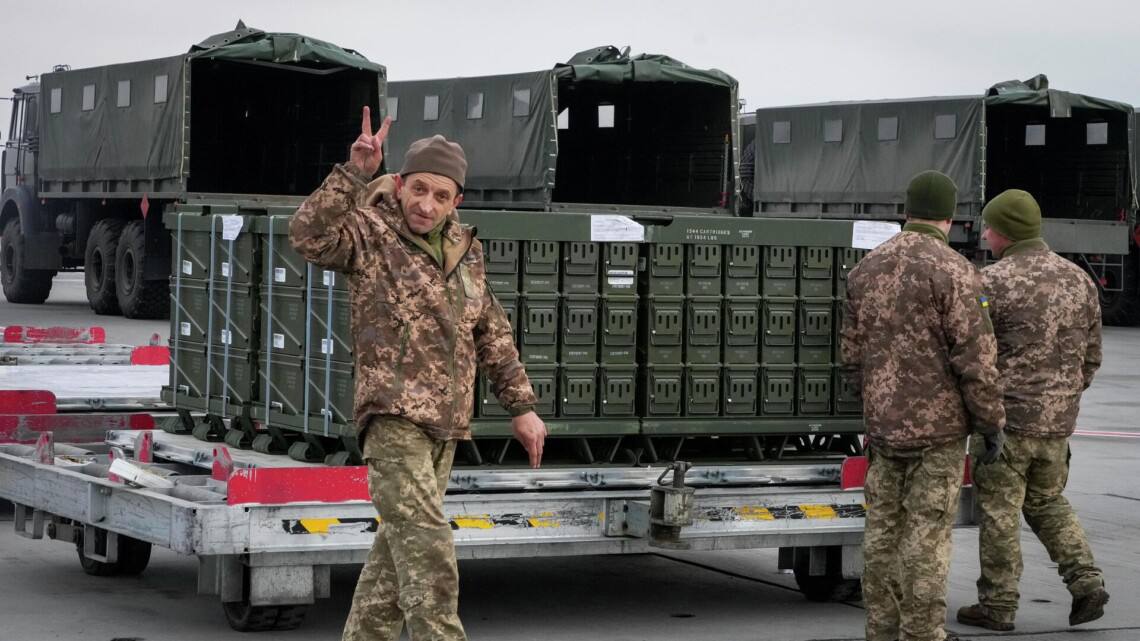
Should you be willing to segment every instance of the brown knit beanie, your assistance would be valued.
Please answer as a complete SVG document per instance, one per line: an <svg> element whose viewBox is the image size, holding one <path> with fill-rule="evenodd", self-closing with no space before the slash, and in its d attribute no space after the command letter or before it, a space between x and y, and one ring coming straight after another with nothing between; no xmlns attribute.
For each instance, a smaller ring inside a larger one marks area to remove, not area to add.
<svg viewBox="0 0 1140 641"><path fill-rule="evenodd" d="M432 173L452 179L462 192L464 186L467 163L463 149L459 144L449 141L443 136L438 134L427 138L419 139L411 144L405 156L404 164L399 173L402 177L415 173Z"/></svg>

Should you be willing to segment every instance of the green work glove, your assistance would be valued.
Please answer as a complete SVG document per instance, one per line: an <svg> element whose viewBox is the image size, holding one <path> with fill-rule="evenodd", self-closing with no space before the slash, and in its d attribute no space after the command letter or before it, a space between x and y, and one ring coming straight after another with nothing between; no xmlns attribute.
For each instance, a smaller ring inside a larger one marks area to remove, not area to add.
<svg viewBox="0 0 1140 641"><path fill-rule="evenodd" d="M983 436L986 449L978 458L979 465L988 465L997 461L1000 457L1006 438L1004 431L999 431L993 434L987 434Z"/></svg>

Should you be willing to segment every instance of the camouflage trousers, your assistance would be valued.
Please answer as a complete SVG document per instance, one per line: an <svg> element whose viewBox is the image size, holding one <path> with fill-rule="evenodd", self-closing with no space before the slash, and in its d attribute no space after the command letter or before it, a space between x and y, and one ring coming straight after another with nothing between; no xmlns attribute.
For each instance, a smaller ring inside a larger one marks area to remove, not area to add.
<svg viewBox="0 0 1140 641"><path fill-rule="evenodd" d="M1103 585L1102 571L1096 567L1086 535L1072 507L1062 494L1067 483L1070 452L1067 438L1038 438L1009 432L1000 461L987 466L975 466L974 479L980 511L979 551L981 572L977 584L980 604L997 620L1013 622L1019 599L1019 581L1023 567L1020 545L1022 515L1058 567L1058 571L1073 596L1080 597ZM971 444L971 453L976 456L985 449L981 438L975 438Z"/></svg>
<svg viewBox="0 0 1140 641"><path fill-rule="evenodd" d="M944 625L946 617L946 584L951 552L951 530L956 517L966 451L965 438L927 448L908 450L871 446L869 453L870 463L865 484L865 495L868 506L864 539L863 599L866 611L866 637L868 641L941 641L945 638Z"/></svg>
<svg viewBox="0 0 1140 641"><path fill-rule="evenodd" d="M404 420L382 417L371 421L364 438L363 453L368 466L370 494L380 516L380 524L368 559L360 575L343 635L344 641L397 641L406 622L412 641L461 641L467 638L458 616L458 573L451 527L443 512L443 500L454 456L456 442L431 440L417 426Z"/></svg>

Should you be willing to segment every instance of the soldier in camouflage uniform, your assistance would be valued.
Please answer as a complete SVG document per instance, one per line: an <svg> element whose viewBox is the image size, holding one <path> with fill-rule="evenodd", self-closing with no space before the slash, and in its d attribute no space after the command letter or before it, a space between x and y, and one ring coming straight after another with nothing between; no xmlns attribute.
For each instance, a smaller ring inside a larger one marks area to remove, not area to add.
<svg viewBox="0 0 1140 641"><path fill-rule="evenodd" d="M461 225L456 214L467 169L462 148L438 135L412 143L400 173L371 180L379 168L390 119L374 134L365 106L361 134L352 146L349 161L337 167L295 213L290 226L291 244L307 261L348 275L355 355L355 419L369 473L370 493L381 518L372 551L361 573L343 639L397 641L406 622L413 641L466 639L458 614L458 576L451 528L442 508L457 440L469 439L476 366L486 374L503 406L512 413L514 434L527 450L533 468L540 464L546 427L532 410L537 401L516 349L507 316L485 283L482 247L470 228Z"/></svg>
<svg viewBox="0 0 1140 641"><path fill-rule="evenodd" d="M1000 261L983 269L984 288L992 305L992 315L998 346L998 366L1005 392L1008 439L1000 461L976 470L974 478L981 513L979 603L959 609L957 620L962 623L1003 631L1012 630L1019 599L1018 585L1023 565L1020 549L1020 517L1021 513L1047 550L1074 599L1069 620L1071 626L1100 618L1108 596L1085 534L1070 504L1062 495L1069 472L1069 437L1074 430L1081 393L1089 386L1101 360L1101 317L1096 286L1082 269L1052 252L1040 236L1041 218L1039 206L1029 193L1011 189L995 197L982 211L987 228L983 235Z"/></svg>
<svg viewBox="0 0 1140 641"><path fill-rule="evenodd" d="M947 234L956 205L956 188L950 177L928 170L915 176L908 186L906 200L907 223L899 233L868 254L850 273L840 343L842 364L862 394L870 463L864 490L868 507L865 530L863 588L867 641L943 641L946 610L945 594L953 525L963 473L967 435L973 431L984 435L989 445L988 460L997 459L1005 420L996 367L997 351L977 270L949 246Z"/></svg>

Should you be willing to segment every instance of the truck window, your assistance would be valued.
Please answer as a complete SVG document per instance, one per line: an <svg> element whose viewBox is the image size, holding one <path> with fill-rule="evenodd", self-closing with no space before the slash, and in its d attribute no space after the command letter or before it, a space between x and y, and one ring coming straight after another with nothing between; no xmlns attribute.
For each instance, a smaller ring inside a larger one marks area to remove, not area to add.
<svg viewBox="0 0 1140 641"><path fill-rule="evenodd" d="M516 117L528 116L530 112L531 92L529 88L524 89L514 89L512 99L512 115Z"/></svg>
<svg viewBox="0 0 1140 641"><path fill-rule="evenodd" d="M50 113L56 114L61 112L62 94L62 88L52 88L50 94Z"/></svg>
<svg viewBox="0 0 1140 641"><path fill-rule="evenodd" d="M878 119L878 141L892 141L898 139L898 117L882 117Z"/></svg>
<svg viewBox="0 0 1140 641"><path fill-rule="evenodd" d="M8 141L16 140L20 137L19 124L19 118L23 105L23 100L17 96L12 102L12 107L10 115L10 126L8 136Z"/></svg>
<svg viewBox="0 0 1140 641"><path fill-rule="evenodd" d="M83 85L82 94L82 100L81 107L82 111L89 111L93 110L95 106L96 85L94 84Z"/></svg>
<svg viewBox="0 0 1140 641"><path fill-rule="evenodd" d="M156 75L154 81L154 104L167 103L168 87L168 75L164 74L160 75Z"/></svg>
<svg viewBox="0 0 1140 641"><path fill-rule="evenodd" d="M775 121L772 126L772 135L773 143L778 144L786 144L790 143L791 134L790 121Z"/></svg>
<svg viewBox="0 0 1140 641"><path fill-rule="evenodd" d="M557 128L560 130L568 130L570 127L570 114L568 108L564 108L558 113L557 120Z"/></svg>
<svg viewBox="0 0 1140 641"><path fill-rule="evenodd" d="M1027 124L1025 127L1025 146L1044 146L1046 143L1046 126L1043 124Z"/></svg>
<svg viewBox="0 0 1140 641"><path fill-rule="evenodd" d="M823 137L824 143L835 143L842 142L842 130L843 121L840 119L824 120Z"/></svg>
<svg viewBox="0 0 1140 641"><path fill-rule="evenodd" d="M613 128L615 118L614 109L614 105L610 104L599 104L597 108L598 126L600 128Z"/></svg>
<svg viewBox="0 0 1140 641"><path fill-rule="evenodd" d="M1108 122L1091 122L1086 124L1086 145L1106 145L1108 142Z"/></svg>
<svg viewBox="0 0 1140 641"><path fill-rule="evenodd" d="M956 137L956 114L939 114L935 116L935 122L934 135L935 139L952 139Z"/></svg>
<svg viewBox="0 0 1140 641"><path fill-rule="evenodd" d="M38 126L38 103L37 96L33 95L28 95L24 101L24 116L23 137L25 141L30 141L37 138Z"/></svg>
<svg viewBox="0 0 1140 641"><path fill-rule="evenodd" d="M427 95L424 100L424 112L423 119L426 121L433 121L438 120L439 114L439 95Z"/></svg>
<svg viewBox="0 0 1140 641"><path fill-rule="evenodd" d="M482 119L484 107L484 95L481 91L467 95L466 115L467 119Z"/></svg>
<svg viewBox="0 0 1140 641"><path fill-rule="evenodd" d="M131 80L119 80L117 87L117 99L116 101L117 107L129 107L131 103Z"/></svg>
<svg viewBox="0 0 1140 641"><path fill-rule="evenodd" d="M387 97L387 114L392 120L394 122L398 120L399 97L389 96L391 97Z"/></svg>

